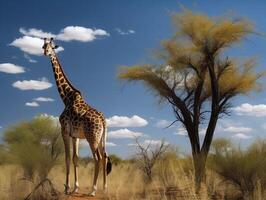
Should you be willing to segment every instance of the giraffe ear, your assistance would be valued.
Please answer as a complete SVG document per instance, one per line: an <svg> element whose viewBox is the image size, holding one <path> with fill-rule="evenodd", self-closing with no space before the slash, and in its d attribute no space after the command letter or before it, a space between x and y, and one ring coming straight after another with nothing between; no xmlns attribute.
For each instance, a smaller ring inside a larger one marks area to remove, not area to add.
<svg viewBox="0 0 266 200"><path fill-rule="evenodd" d="M54 48L55 49L59 48L59 46L57 45L55 45Z"/></svg>

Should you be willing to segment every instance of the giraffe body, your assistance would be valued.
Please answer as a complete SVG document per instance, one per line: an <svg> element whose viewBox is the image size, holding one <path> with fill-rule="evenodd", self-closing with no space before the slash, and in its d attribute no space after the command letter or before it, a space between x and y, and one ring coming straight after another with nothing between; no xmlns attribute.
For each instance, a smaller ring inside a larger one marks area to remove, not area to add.
<svg viewBox="0 0 266 200"><path fill-rule="evenodd" d="M104 190L107 190L107 174L112 169L107 167L112 165L111 164L110 160L105 151L106 133L106 122L103 113L99 112L87 104L83 98L80 91L75 88L66 77L54 50L56 47L53 43L51 38L50 40L44 39L43 50L44 48L44 54L50 57L51 62L58 91L62 100L65 104L65 108L59 118L61 126L61 130L65 148L66 176L65 192L68 193L70 186L70 141L72 138L74 173L75 183L73 192L77 192L79 187L78 178L78 151L79 139L86 139L90 146L95 163L93 186L93 190L91 194L93 196L95 195L97 188L97 183L100 163L103 163L103 182Z"/></svg>
<svg viewBox="0 0 266 200"><path fill-rule="evenodd" d="M71 137L75 137L81 139L87 139L90 145L92 152L96 152L97 148L101 141L103 133L104 130L105 132L105 120L103 114L104 113L99 112L95 109L91 107L84 102L80 101L76 101L80 103L75 103L75 106L69 105L67 105L62 113L59 118L60 124L66 129L66 133L70 135Z"/></svg>

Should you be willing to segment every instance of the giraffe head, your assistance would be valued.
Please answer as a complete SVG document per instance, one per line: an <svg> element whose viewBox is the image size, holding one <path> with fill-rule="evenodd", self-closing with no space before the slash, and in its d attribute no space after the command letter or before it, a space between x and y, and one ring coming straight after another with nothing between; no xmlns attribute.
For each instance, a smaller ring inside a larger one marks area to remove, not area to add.
<svg viewBox="0 0 266 200"><path fill-rule="evenodd" d="M46 56L50 56L56 52L54 51L57 47L58 49L58 46L54 44L53 39L54 38L46 39L48 38L44 38L44 44L42 48L44 49L44 55Z"/></svg>

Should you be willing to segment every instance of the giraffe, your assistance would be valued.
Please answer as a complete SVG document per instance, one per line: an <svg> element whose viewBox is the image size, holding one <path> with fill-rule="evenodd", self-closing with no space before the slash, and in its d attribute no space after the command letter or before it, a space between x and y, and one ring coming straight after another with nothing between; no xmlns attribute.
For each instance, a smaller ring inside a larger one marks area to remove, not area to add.
<svg viewBox="0 0 266 200"><path fill-rule="evenodd" d="M95 163L93 184L91 196L95 196L97 189L97 183L100 164L103 163L103 183L104 191L107 192L107 176L111 171L112 166L110 158L108 157L105 149L107 132L106 123L103 113L99 112L95 109L87 104L83 98L80 91L75 88L66 77L55 51L58 46L54 45L53 38L48 39L44 37L44 46L43 44L44 55L49 57L52 65L54 76L59 94L65 106L63 111L59 118L61 126L61 131L64 143L65 151L66 176L65 187L65 193L70 194L70 144L72 139L73 156L72 159L74 167L74 188L71 193L77 193L79 188L78 175L78 155L79 139L85 139L88 141L93 157Z"/></svg>

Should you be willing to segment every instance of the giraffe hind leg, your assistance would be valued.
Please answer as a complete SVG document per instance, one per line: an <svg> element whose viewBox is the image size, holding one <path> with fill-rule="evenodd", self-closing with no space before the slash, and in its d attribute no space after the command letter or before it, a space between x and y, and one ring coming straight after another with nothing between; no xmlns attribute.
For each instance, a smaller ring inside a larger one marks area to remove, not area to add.
<svg viewBox="0 0 266 200"><path fill-rule="evenodd" d="M62 133L63 137L64 144L65 150L65 156L66 172L66 176L65 187L65 191L64 189L65 194L68 194L69 193L70 185L70 136L66 134L64 132Z"/></svg>
<svg viewBox="0 0 266 200"><path fill-rule="evenodd" d="M93 156L95 164L94 173L93 185L92 192L91 191L90 196L94 196L96 195L97 187L98 176L99 174L100 161L97 151L97 149L94 153L93 151Z"/></svg>
<svg viewBox="0 0 266 200"><path fill-rule="evenodd" d="M78 191L79 186L78 177L78 159L79 143L79 139L77 138L72 138L73 148L73 157L74 173L74 180L75 180L74 184L74 188L72 192L73 193L77 193Z"/></svg>

